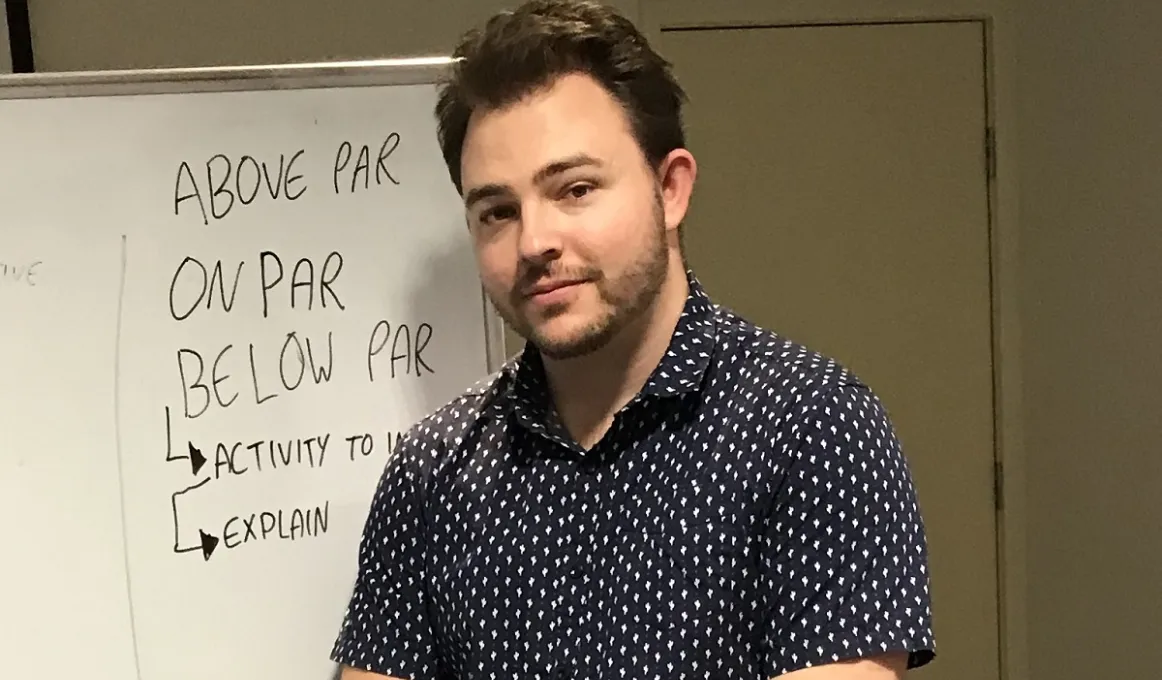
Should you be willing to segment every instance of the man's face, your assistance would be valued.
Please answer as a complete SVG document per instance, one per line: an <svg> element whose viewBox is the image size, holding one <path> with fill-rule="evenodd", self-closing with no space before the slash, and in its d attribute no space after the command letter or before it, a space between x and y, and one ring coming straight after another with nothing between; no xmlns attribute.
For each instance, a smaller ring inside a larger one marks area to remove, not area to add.
<svg viewBox="0 0 1162 680"><path fill-rule="evenodd" d="M550 87L505 108L473 116L464 144L461 167L468 221L484 288L497 310L510 326L550 358L576 357L603 347L617 332L642 315L655 298L667 274L669 259L666 222L658 179L640 151L621 106L595 81L581 74L562 77Z"/></svg>

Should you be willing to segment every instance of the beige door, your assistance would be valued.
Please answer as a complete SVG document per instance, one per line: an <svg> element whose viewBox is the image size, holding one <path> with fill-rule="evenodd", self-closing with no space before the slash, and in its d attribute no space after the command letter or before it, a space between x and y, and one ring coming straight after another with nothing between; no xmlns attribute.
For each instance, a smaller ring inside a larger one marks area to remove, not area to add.
<svg viewBox="0 0 1162 680"><path fill-rule="evenodd" d="M881 394L896 424L912 466L929 535L938 659L914 677L947 680L986 680L999 678L997 555L995 514L989 222L985 152L986 112L982 25L967 22L768 28L690 29L663 32L660 45L691 97L688 116L690 144L701 168L685 239L691 263L713 296L758 323L844 361Z"/></svg>

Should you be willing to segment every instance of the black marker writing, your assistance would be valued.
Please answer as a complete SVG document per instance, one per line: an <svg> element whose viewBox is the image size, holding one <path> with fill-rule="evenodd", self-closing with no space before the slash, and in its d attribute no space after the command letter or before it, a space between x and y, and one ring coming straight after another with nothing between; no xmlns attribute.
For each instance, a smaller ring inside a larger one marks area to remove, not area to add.
<svg viewBox="0 0 1162 680"><path fill-rule="evenodd" d="M331 381L333 372L334 356L332 333L327 333L325 342L315 342L292 331L286 335L279 350L277 364L259 362L256 357L254 344L250 342L247 353L252 390L256 405L278 396L271 373L276 373L278 382L285 392L293 392L301 387L309 376L315 385ZM183 392L184 415L190 419L201 417L215 401L221 409L231 406L239 395L238 390L230 386L231 374L226 370L235 360L230 355L235 346L229 343L215 355L207 379L206 362L201 353L194 349L184 348L178 350L177 357Z"/></svg>
<svg viewBox="0 0 1162 680"><path fill-rule="evenodd" d="M381 320L374 326L368 341L367 359L368 377L371 382L375 382L374 359L390 344L390 354L389 359L390 377L395 378L398 372L404 375L410 374L413 370L418 378L423 375L421 367L429 373L435 372L421 356L432 336L432 326L427 323L421 323L414 329L414 334L407 324L399 324L394 327L386 320Z"/></svg>
<svg viewBox="0 0 1162 680"><path fill-rule="evenodd" d="M210 386L202 383L205 371L205 363L198 351L183 348L178 350L177 357L180 376L183 388L183 401L185 418L199 418L211 405L211 394L221 408L228 408L238 398L238 392L228 393L228 398L223 398L219 385L230 378L229 374L219 375L219 363L234 345L228 345L216 355L212 366ZM202 405L191 410L191 393L200 390Z"/></svg>
<svg viewBox="0 0 1162 680"><path fill-rule="evenodd" d="M214 478L220 478L227 475L242 475L248 472L260 472L295 466L305 466L312 469L320 467L324 464L331 435L325 435L281 441L269 440L257 441L247 444L240 441L230 442L221 442L216 445L214 460Z"/></svg>
<svg viewBox="0 0 1162 680"><path fill-rule="evenodd" d="M376 186L382 185L385 180L395 185L401 184L387 168L386 162L400 144L400 134L393 132L388 135L379 148L374 173ZM362 175L363 189L370 189L370 177L371 147L365 144L360 147L354 167L351 171L349 192L354 193ZM345 140L338 148L335 159L333 177L334 193L340 193L340 177L346 169L352 157L353 145Z"/></svg>
<svg viewBox="0 0 1162 680"><path fill-rule="evenodd" d="M171 495L171 506L174 531L174 537L173 552L179 554L198 551L202 553L204 560L208 561L219 543L219 538L199 529L199 540L197 544L181 546L181 533L177 504L178 498L205 485L211 479L207 478L199 482L176 492Z"/></svg>
<svg viewBox="0 0 1162 680"><path fill-rule="evenodd" d="M230 550L252 541L279 540L298 540L303 538L318 537L327 532L329 521L329 500L324 505L311 508L255 512L245 517L236 516L227 521L223 529L223 544Z"/></svg>
<svg viewBox="0 0 1162 680"><path fill-rule="evenodd" d="M328 295L335 306L341 310L346 309L332 287L341 272L343 264L342 254L332 251L325 259L320 267L316 268L315 264L308 258L300 258L293 269L289 286L289 306L294 309L298 300L297 295L306 295L306 310L314 309L316 289L321 308L327 308ZM263 251L259 257L263 317L268 317L270 305L270 293L282 282L284 270L281 258L275 252ZM299 292L305 287L305 292Z"/></svg>
<svg viewBox="0 0 1162 680"><path fill-rule="evenodd" d="M365 457L370 456L374 450L374 442L373 437L369 434L359 434L346 437L349 447L349 454L350 460L354 461L357 450Z"/></svg>
<svg viewBox="0 0 1162 680"><path fill-rule="evenodd" d="M165 414L166 432L166 461L189 460L191 474L198 475L205 463L206 459L199 448L192 442L187 442L185 455L175 455L173 451L171 419L169 406L165 406L164 410Z"/></svg>
<svg viewBox="0 0 1162 680"><path fill-rule="evenodd" d="M395 431L386 433L387 445L387 452L389 456L393 454L404 436L404 432Z"/></svg>
<svg viewBox="0 0 1162 680"><path fill-rule="evenodd" d="M307 189L306 185L297 187L291 186L304 179L301 174L294 174L294 164L306 151L300 148L287 159L285 154L279 155L277 172L272 175L272 166L251 156L243 155L236 164L225 154L215 154L205 162L205 186L200 186L188 162L182 161L179 165L176 174L174 196L174 214L179 216L183 201L196 200L204 224L208 225L211 219L220 220L226 217L236 204L249 205L255 201L265 186L265 194L273 200L284 199L294 201L301 197Z"/></svg>
<svg viewBox="0 0 1162 680"><path fill-rule="evenodd" d="M327 333L326 351L325 355L320 351L318 359L309 337L305 339L305 352L303 342L294 331L287 335L279 354L278 367L278 377L285 391L290 392L300 388L308 371L316 385L331 380L334 356L331 331ZM251 343L249 356L252 381L256 403L260 404L277 395L273 392L260 397L260 383L265 383L265 379L260 379L258 369L254 357L254 345Z"/></svg>
<svg viewBox="0 0 1162 680"><path fill-rule="evenodd" d="M374 439L371 434L364 433L346 437L345 440L348 444L349 452L349 460L355 461L357 452L362 457L369 457L376 451L376 444ZM387 432L385 436L386 444L386 452L388 456L392 455L403 436L403 432Z"/></svg>
<svg viewBox="0 0 1162 680"><path fill-rule="evenodd" d="M169 302L171 317L179 322L188 318L198 306L205 302L205 308L209 310L213 308L215 297L214 287L216 282L218 303L225 312L230 312L234 306L240 277L245 262L240 260L234 272L228 296L226 290L227 285L221 260L216 261L211 272L207 271L206 266L196 259L186 256L177 268L171 281L169 293Z"/></svg>
<svg viewBox="0 0 1162 680"><path fill-rule="evenodd" d="M0 284L9 283L20 284L22 283L34 288L37 285L35 280L38 268L42 261L35 261L30 263L17 265L0 262Z"/></svg>
<svg viewBox="0 0 1162 680"><path fill-rule="evenodd" d="M307 257L298 258L291 270L290 280L284 284L285 270L281 257L273 251L259 252L259 291L261 295L263 318L269 317L273 296L284 289L290 309L325 309L329 306L345 311L345 307L335 288L345 262L341 253L332 250L319 264ZM201 305L208 311L217 306L227 313L234 308L245 264L244 260L228 264L219 258L210 266L191 256L185 256L175 270L169 287L169 306L171 317L178 321L185 321Z"/></svg>

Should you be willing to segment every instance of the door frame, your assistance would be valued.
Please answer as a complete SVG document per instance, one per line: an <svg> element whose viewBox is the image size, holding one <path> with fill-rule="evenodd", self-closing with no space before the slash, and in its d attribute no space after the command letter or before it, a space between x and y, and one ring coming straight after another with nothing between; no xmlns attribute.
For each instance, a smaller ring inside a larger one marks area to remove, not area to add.
<svg viewBox="0 0 1162 680"><path fill-rule="evenodd" d="M1001 680L1028 680L1025 461L1022 424L1018 250L1018 195L1016 145L1016 60L1017 30L1015 12L1001 0L736 0L637 0L635 20L652 44L660 45L663 31L677 29L758 26L762 27L965 21L977 22L983 30L986 120L993 142L993 164L988 185L993 367L994 436L998 506L996 510L999 666Z"/></svg>

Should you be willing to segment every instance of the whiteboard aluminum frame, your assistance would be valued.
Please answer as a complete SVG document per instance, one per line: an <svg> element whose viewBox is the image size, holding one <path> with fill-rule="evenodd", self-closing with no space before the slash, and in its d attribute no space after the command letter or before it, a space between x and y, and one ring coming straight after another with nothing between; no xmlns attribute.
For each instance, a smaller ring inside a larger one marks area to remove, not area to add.
<svg viewBox="0 0 1162 680"><path fill-rule="evenodd" d="M252 65L64 72L0 75L0 99L31 99L55 97L109 96L120 95L291 89L423 84L438 84L446 79L455 60L450 57L430 56L392 59Z"/></svg>
<svg viewBox="0 0 1162 680"><path fill-rule="evenodd" d="M12 72L13 66L11 59L11 45L5 3L0 0L0 74L7 74Z"/></svg>
<svg viewBox="0 0 1162 680"><path fill-rule="evenodd" d="M18 74L0 74L0 100L168 94L203 92L250 91L438 84L446 80L455 61L452 57L431 56L393 59L234 66ZM485 332L485 360L488 373L497 372L507 359L503 322L480 286Z"/></svg>

